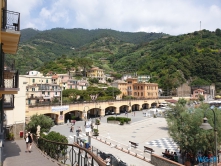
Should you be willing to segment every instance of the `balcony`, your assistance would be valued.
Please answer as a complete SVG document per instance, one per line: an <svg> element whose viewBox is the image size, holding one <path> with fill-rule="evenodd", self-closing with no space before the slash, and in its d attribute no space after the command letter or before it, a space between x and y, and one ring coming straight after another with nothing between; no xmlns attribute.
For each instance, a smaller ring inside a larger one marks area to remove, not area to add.
<svg viewBox="0 0 221 166"><path fill-rule="evenodd" d="M17 94L19 90L19 75L18 70L14 70L6 67L4 69L4 74L3 78L2 82L3 81L0 85L3 85L0 88L0 95L5 94Z"/></svg>
<svg viewBox="0 0 221 166"><path fill-rule="evenodd" d="M1 40L3 44L3 51L4 53L15 54L17 51L19 41L20 37L20 13L7 10L3 9L2 10L2 21L1 26L2 24L1 36Z"/></svg>
<svg viewBox="0 0 221 166"><path fill-rule="evenodd" d="M4 104L3 105L4 109L13 109L14 107L14 95L8 95L8 94L4 96Z"/></svg>

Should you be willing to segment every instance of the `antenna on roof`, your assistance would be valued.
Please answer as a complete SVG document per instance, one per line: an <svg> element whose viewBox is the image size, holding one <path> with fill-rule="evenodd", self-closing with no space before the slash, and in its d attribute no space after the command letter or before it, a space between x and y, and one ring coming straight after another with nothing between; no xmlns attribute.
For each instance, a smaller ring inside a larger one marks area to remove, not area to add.
<svg viewBox="0 0 221 166"><path fill-rule="evenodd" d="M201 20L200 22L200 32L201 30Z"/></svg>

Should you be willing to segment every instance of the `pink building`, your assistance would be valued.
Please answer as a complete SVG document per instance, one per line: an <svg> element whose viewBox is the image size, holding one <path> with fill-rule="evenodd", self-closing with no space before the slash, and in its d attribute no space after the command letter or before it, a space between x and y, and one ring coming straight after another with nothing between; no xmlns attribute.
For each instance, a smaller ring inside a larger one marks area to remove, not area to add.
<svg viewBox="0 0 221 166"><path fill-rule="evenodd" d="M193 91L192 98L194 99L198 99L200 95L204 96L204 99L207 99L207 94L205 93L206 91L202 89L197 89Z"/></svg>

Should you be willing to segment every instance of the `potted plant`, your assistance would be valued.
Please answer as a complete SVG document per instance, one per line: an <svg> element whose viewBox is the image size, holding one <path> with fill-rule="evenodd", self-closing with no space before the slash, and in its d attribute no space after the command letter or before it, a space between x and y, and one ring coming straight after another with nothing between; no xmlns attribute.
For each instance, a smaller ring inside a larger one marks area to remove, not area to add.
<svg viewBox="0 0 221 166"><path fill-rule="evenodd" d="M14 135L11 131L8 136L8 139L11 140L9 141L14 140Z"/></svg>
<svg viewBox="0 0 221 166"><path fill-rule="evenodd" d="M97 118L95 123L96 125L100 125L100 120L98 119Z"/></svg>
<svg viewBox="0 0 221 166"><path fill-rule="evenodd" d="M94 136L98 136L99 134L99 130L97 129L93 129L93 134Z"/></svg>

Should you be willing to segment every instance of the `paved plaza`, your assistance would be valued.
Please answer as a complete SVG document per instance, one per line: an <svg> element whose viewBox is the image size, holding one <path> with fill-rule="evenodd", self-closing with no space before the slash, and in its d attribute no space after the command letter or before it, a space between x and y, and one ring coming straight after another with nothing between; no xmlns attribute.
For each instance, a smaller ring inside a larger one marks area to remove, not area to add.
<svg viewBox="0 0 221 166"><path fill-rule="evenodd" d="M99 131L99 137L105 139L110 142L116 142L125 146L126 147L131 148L129 141L135 142L139 144L136 150L140 151L141 156L144 150L144 146L150 147L150 148L154 149L154 153L161 156L165 149L166 148L172 151L177 151L177 147L175 143L169 138L166 120L162 117L153 118L152 115L150 118L149 116L145 117L142 111L136 111L134 117L134 113L129 113L128 115L122 114L116 116L132 118L131 124L120 125L107 123L107 117L112 116L110 115L101 118L101 125L95 125L94 128L98 127ZM151 165L151 164L128 154L94 139L92 137L91 142L92 146L93 146L104 152L110 153L124 161L129 165L139 166L146 165ZM73 143L76 135L76 130L79 126L82 130L81 137L87 139L84 130L84 121L79 121L75 124L73 133L70 132L70 128L71 124L67 125L68 124L58 126L54 126L51 130L56 131L67 137L69 141L69 143ZM94 121L94 119L91 120Z"/></svg>

